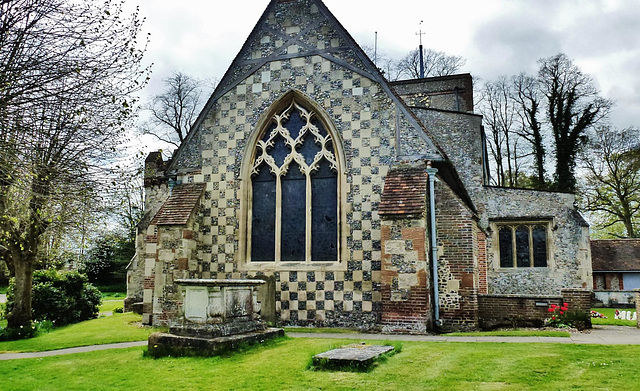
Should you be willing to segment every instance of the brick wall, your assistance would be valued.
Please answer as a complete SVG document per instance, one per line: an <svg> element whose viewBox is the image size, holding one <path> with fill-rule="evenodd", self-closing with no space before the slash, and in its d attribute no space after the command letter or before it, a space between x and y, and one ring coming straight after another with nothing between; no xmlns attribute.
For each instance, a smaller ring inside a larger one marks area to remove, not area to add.
<svg viewBox="0 0 640 391"><path fill-rule="evenodd" d="M561 296L548 296L544 295L532 296L526 295L494 294L478 295L478 299L480 323L480 329L492 329L498 327L513 327L517 326L534 327L540 327L544 325L544 320L549 318L548 308L551 304L560 305L566 302L569 307L570 311L590 312L591 304L591 291L580 289L564 289Z"/></svg>
<svg viewBox="0 0 640 391"><path fill-rule="evenodd" d="M442 322L441 328L443 331L452 330L473 329L478 327L477 299L479 276L477 266L479 252L478 230L472 214L444 183L438 182L436 186L436 217L438 248L438 269L440 318Z"/></svg>
<svg viewBox="0 0 640 391"><path fill-rule="evenodd" d="M592 298L592 293L590 290L582 289L565 289L561 290L563 302L568 303L571 311L579 311L590 312L591 308Z"/></svg>
<svg viewBox="0 0 640 391"><path fill-rule="evenodd" d="M477 237L478 261L478 273L479 277L478 286L478 294L488 294L487 271L486 241L486 234L478 228Z"/></svg>

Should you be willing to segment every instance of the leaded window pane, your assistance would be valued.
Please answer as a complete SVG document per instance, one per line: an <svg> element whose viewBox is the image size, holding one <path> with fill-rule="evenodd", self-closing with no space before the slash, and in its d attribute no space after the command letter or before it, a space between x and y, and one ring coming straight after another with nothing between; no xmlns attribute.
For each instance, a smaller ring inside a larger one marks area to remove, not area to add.
<svg viewBox="0 0 640 391"><path fill-rule="evenodd" d="M292 139L295 140L299 135L302 128L306 125L306 121L301 116L299 111L293 110L290 115L289 119L283 122L283 126L284 125L288 131Z"/></svg>
<svg viewBox="0 0 640 391"><path fill-rule="evenodd" d="M328 161L324 160L320 163L318 171L314 172L311 177L312 183L312 261L337 261L337 247L336 243L337 233L337 174L331 169Z"/></svg>
<svg viewBox="0 0 640 391"><path fill-rule="evenodd" d="M517 267L527 267L531 266L530 260L529 243L529 228L526 226L518 226L516 230L516 249Z"/></svg>
<svg viewBox="0 0 640 391"><path fill-rule="evenodd" d="M510 227L502 227L499 231L499 239L500 261L500 267L509 268L514 266L513 262L512 239L512 231Z"/></svg>
<svg viewBox="0 0 640 391"><path fill-rule="evenodd" d="M276 189L276 177L270 173L267 165L260 166L259 174L253 178L253 207L252 214L251 259L255 261L275 261L275 235Z"/></svg>
<svg viewBox="0 0 640 391"><path fill-rule="evenodd" d="M268 151L269 155L273 157L275 161L276 167L282 167L287 156L290 152L289 148L286 144L284 138L278 136L274 141L274 146Z"/></svg>
<svg viewBox="0 0 640 391"><path fill-rule="evenodd" d="M535 226L532 231L533 252L534 262L534 267L547 267L547 241L546 228L543 226Z"/></svg>
<svg viewBox="0 0 640 391"><path fill-rule="evenodd" d="M305 257L306 199L305 195L306 191L306 177L301 173L300 168L296 163L290 165L289 170L286 176L282 178L281 186L282 188L282 217L281 240L281 261L304 261Z"/></svg>

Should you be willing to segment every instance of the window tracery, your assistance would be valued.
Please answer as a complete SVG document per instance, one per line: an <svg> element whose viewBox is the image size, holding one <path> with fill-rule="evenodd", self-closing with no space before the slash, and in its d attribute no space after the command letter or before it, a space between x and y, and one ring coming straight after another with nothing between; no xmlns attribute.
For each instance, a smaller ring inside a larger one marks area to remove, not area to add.
<svg viewBox="0 0 640 391"><path fill-rule="evenodd" d="M251 212L249 236L251 262L334 262L338 260L338 169L334 141L314 112L292 100L290 106L272 116L270 124L257 141L255 148L255 156L251 168Z"/></svg>

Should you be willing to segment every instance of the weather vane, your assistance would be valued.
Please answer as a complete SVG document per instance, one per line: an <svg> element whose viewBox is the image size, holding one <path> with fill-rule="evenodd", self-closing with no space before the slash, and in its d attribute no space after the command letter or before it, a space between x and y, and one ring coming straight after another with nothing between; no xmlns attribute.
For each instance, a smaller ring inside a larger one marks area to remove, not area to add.
<svg viewBox="0 0 640 391"><path fill-rule="evenodd" d="M423 20L421 20L419 24L419 32L415 34L420 36L419 37L419 43L420 41L419 48L420 69L420 78L424 78L424 67L423 50L422 39L422 35L427 34L422 32L422 26Z"/></svg>

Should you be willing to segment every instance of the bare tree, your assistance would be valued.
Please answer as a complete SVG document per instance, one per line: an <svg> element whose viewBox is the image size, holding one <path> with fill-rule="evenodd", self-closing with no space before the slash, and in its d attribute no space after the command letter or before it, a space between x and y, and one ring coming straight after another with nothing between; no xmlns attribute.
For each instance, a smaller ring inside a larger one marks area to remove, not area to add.
<svg viewBox="0 0 640 391"><path fill-rule="evenodd" d="M584 209L602 216L602 229L611 232L615 225L622 224L626 233L623 237L635 238L640 236L640 130L631 128L620 131L606 127L599 127L596 131L596 136L588 145L589 153L582 157L582 165L587 172L584 182L583 197ZM613 236L621 236L614 233Z"/></svg>
<svg viewBox="0 0 640 391"><path fill-rule="evenodd" d="M462 57L458 56L448 55L443 52L425 48L423 51L424 73L424 77L445 76L455 74L466 62ZM420 78L420 50L416 49L409 53L399 61L397 65L402 75L408 78Z"/></svg>
<svg viewBox="0 0 640 391"><path fill-rule="evenodd" d="M179 72L175 72L163 80L165 88L161 94L154 96L143 108L151 114L149 120L142 125L142 133L152 135L162 142L178 147L183 141L196 119L202 107L202 95L204 82Z"/></svg>
<svg viewBox="0 0 640 391"><path fill-rule="evenodd" d="M482 96L480 108L485 124L489 130L489 146L491 154L496 164L496 178L498 186L519 187L519 176L523 157L518 146L520 137L515 128L518 120L517 108L512 98L513 94L513 86L506 77L501 77L495 81L485 83L481 92Z"/></svg>
<svg viewBox="0 0 640 391"><path fill-rule="evenodd" d="M379 51L376 53L374 48L367 45L363 45L362 48L365 53L374 63L382 73L388 81L395 81L399 80L402 76L402 70L398 66L398 62L392 58L389 57L386 53Z"/></svg>
<svg viewBox="0 0 640 391"><path fill-rule="evenodd" d="M541 59L538 77L541 89L546 99L548 121L554 138L556 166L555 177L555 189L561 191L574 191L576 185L575 170L577 154L587 141L587 130L599 124L608 114L612 104L609 100L600 97L598 92L589 76L583 74L579 68L564 54L559 54L552 57Z"/></svg>
<svg viewBox="0 0 640 391"><path fill-rule="evenodd" d="M132 93L141 89L148 78L148 69L139 66L145 49L138 42L142 22L136 13L125 15L121 2L90 0L79 2L67 0L5 0L0 3L0 117L0 247L5 252L4 259L15 276L14 302L8 317L8 328L28 326L31 320L31 295L32 273L46 233L70 223L59 209L85 189L99 186L101 167L115 154L134 113Z"/></svg>
<svg viewBox="0 0 640 391"><path fill-rule="evenodd" d="M512 78L513 90L511 98L515 101L516 106L518 107L517 111L520 118L521 126L519 133L531 146L534 163L533 187L537 189L547 189L545 163L546 151L544 141L542 124L539 117L543 108L541 99L542 98L537 80L522 73Z"/></svg>

